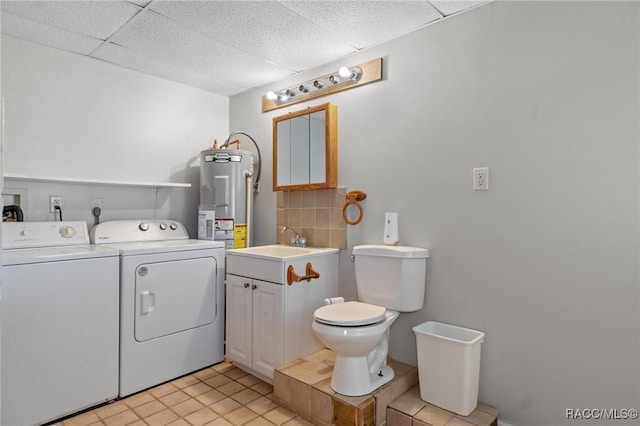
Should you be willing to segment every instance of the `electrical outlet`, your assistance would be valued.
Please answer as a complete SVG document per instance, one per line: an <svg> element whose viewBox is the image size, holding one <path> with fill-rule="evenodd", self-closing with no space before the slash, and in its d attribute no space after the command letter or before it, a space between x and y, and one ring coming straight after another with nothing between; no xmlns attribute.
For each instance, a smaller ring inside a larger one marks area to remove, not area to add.
<svg viewBox="0 0 640 426"><path fill-rule="evenodd" d="M489 167L484 167L482 168L473 168L473 191L487 191L489 188Z"/></svg>
<svg viewBox="0 0 640 426"><path fill-rule="evenodd" d="M96 207L102 208L103 200L101 197L93 197L95 198L91 198L91 208L92 210Z"/></svg>
<svg viewBox="0 0 640 426"><path fill-rule="evenodd" d="M51 214L56 212L56 207L58 207L62 210L62 196L55 196L51 195L50 198L50 210Z"/></svg>

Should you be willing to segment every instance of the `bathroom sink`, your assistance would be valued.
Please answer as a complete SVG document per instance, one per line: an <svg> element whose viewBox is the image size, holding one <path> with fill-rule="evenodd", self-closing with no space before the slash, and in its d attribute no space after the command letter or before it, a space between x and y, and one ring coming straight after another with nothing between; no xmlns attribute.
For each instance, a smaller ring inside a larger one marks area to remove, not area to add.
<svg viewBox="0 0 640 426"><path fill-rule="evenodd" d="M296 247L284 245L265 245L238 249L228 250L227 254L251 257L274 259L283 261L296 258L321 254L329 254L338 252L338 249L330 248L300 247Z"/></svg>
<svg viewBox="0 0 640 426"><path fill-rule="evenodd" d="M340 251L334 248L298 247L283 245L267 245L246 248L226 250L226 263L227 273L248 277L258 277L262 280L281 284L286 282L287 270L291 265L299 273L304 274L307 262L316 265L326 261L327 256L336 254Z"/></svg>

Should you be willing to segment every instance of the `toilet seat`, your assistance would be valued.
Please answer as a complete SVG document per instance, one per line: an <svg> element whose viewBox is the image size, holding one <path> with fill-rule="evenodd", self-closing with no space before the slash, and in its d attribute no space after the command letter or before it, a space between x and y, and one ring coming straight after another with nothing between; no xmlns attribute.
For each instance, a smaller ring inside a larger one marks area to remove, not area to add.
<svg viewBox="0 0 640 426"><path fill-rule="evenodd" d="M380 306L352 301L323 306L314 312L314 319L319 322L324 324L338 326L349 327L370 325L375 324L385 319L386 308Z"/></svg>

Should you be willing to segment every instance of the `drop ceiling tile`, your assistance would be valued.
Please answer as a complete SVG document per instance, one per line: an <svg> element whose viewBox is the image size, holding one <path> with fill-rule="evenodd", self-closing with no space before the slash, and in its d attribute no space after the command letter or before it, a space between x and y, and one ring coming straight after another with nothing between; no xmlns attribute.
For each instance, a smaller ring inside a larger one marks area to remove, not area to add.
<svg viewBox="0 0 640 426"><path fill-rule="evenodd" d="M111 41L127 48L133 53L148 57L160 62L187 69L195 73L216 75L220 79L244 87L253 87L277 80L291 74L291 70L275 65L249 55L241 51L193 32L187 26L181 26L170 20L154 12L150 12L145 10L114 36Z"/></svg>
<svg viewBox="0 0 640 426"><path fill-rule="evenodd" d="M125 0L127 1L141 7L143 7L150 3L153 0Z"/></svg>
<svg viewBox="0 0 640 426"><path fill-rule="evenodd" d="M150 5L151 9L203 35L254 56L292 70L299 71L321 65L354 52L355 48L332 33L318 26L276 1L208 1L201 2L157 1ZM333 10L334 17L339 14L340 10Z"/></svg>
<svg viewBox="0 0 640 426"><path fill-rule="evenodd" d="M455 0L445 0L443 1L430 1L431 4L441 13L446 16L456 13L461 11L478 5L484 3L486 3L490 0L477 1Z"/></svg>
<svg viewBox="0 0 640 426"><path fill-rule="evenodd" d="M97 50L92 56L122 67L132 69L150 75L167 80L180 83L207 91L227 96L242 92L247 88L216 79L214 76L196 73L180 67L178 67L136 54L125 48L111 43L106 43Z"/></svg>
<svg viewBox="0 0 640 426"><path fill-rule="evenodd" d="M138 12L140 8L126 1L15 1L1 0L0 7L3 13L7 12L31 20L67 31L102 39L106 39Z"/></svg>
<svg viewBox="0 0 640 426"><path fill-rule="evenodd" d="M330 32L339 36L352 45L360 49L390 40L415 30L429 22L443 18L427 1L280 1L283 5L310 21Z"/></svg>
<svg viewBox="0 0 640 426"><path fill-rule="evenodd" d="M83 35L73 33L29 20L6 12L2 12L1 19L1 24L2 34L25 40L66 51L83 54L88 54L98 47L102 42L102 40Z"/></svg>

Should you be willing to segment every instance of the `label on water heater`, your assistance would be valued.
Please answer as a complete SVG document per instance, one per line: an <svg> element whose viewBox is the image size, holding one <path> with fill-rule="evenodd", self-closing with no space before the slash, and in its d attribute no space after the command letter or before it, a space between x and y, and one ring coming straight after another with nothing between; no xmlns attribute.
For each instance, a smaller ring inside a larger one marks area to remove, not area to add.
<svg viewBox="0 0 640 426"><path fill-rule="evenodd" d="M234 248L234 219L220 219L216 218L214 224L214 236L216 241L224 241L225 245L225 249Z"/></svg>
<svg viewBox="0 0 640 426"><path fill-rule="evenodd" d="M198 216L198 239L207 240L214 240L214 232L215 210L209 209L200 209Z"/></svg>
<svg viewBox="0 0 640 426"><path fill-rule="evenodd" d="M234 248L247 248L247 227L246 222L242 224L235 224L234 229Z"/></svg>

